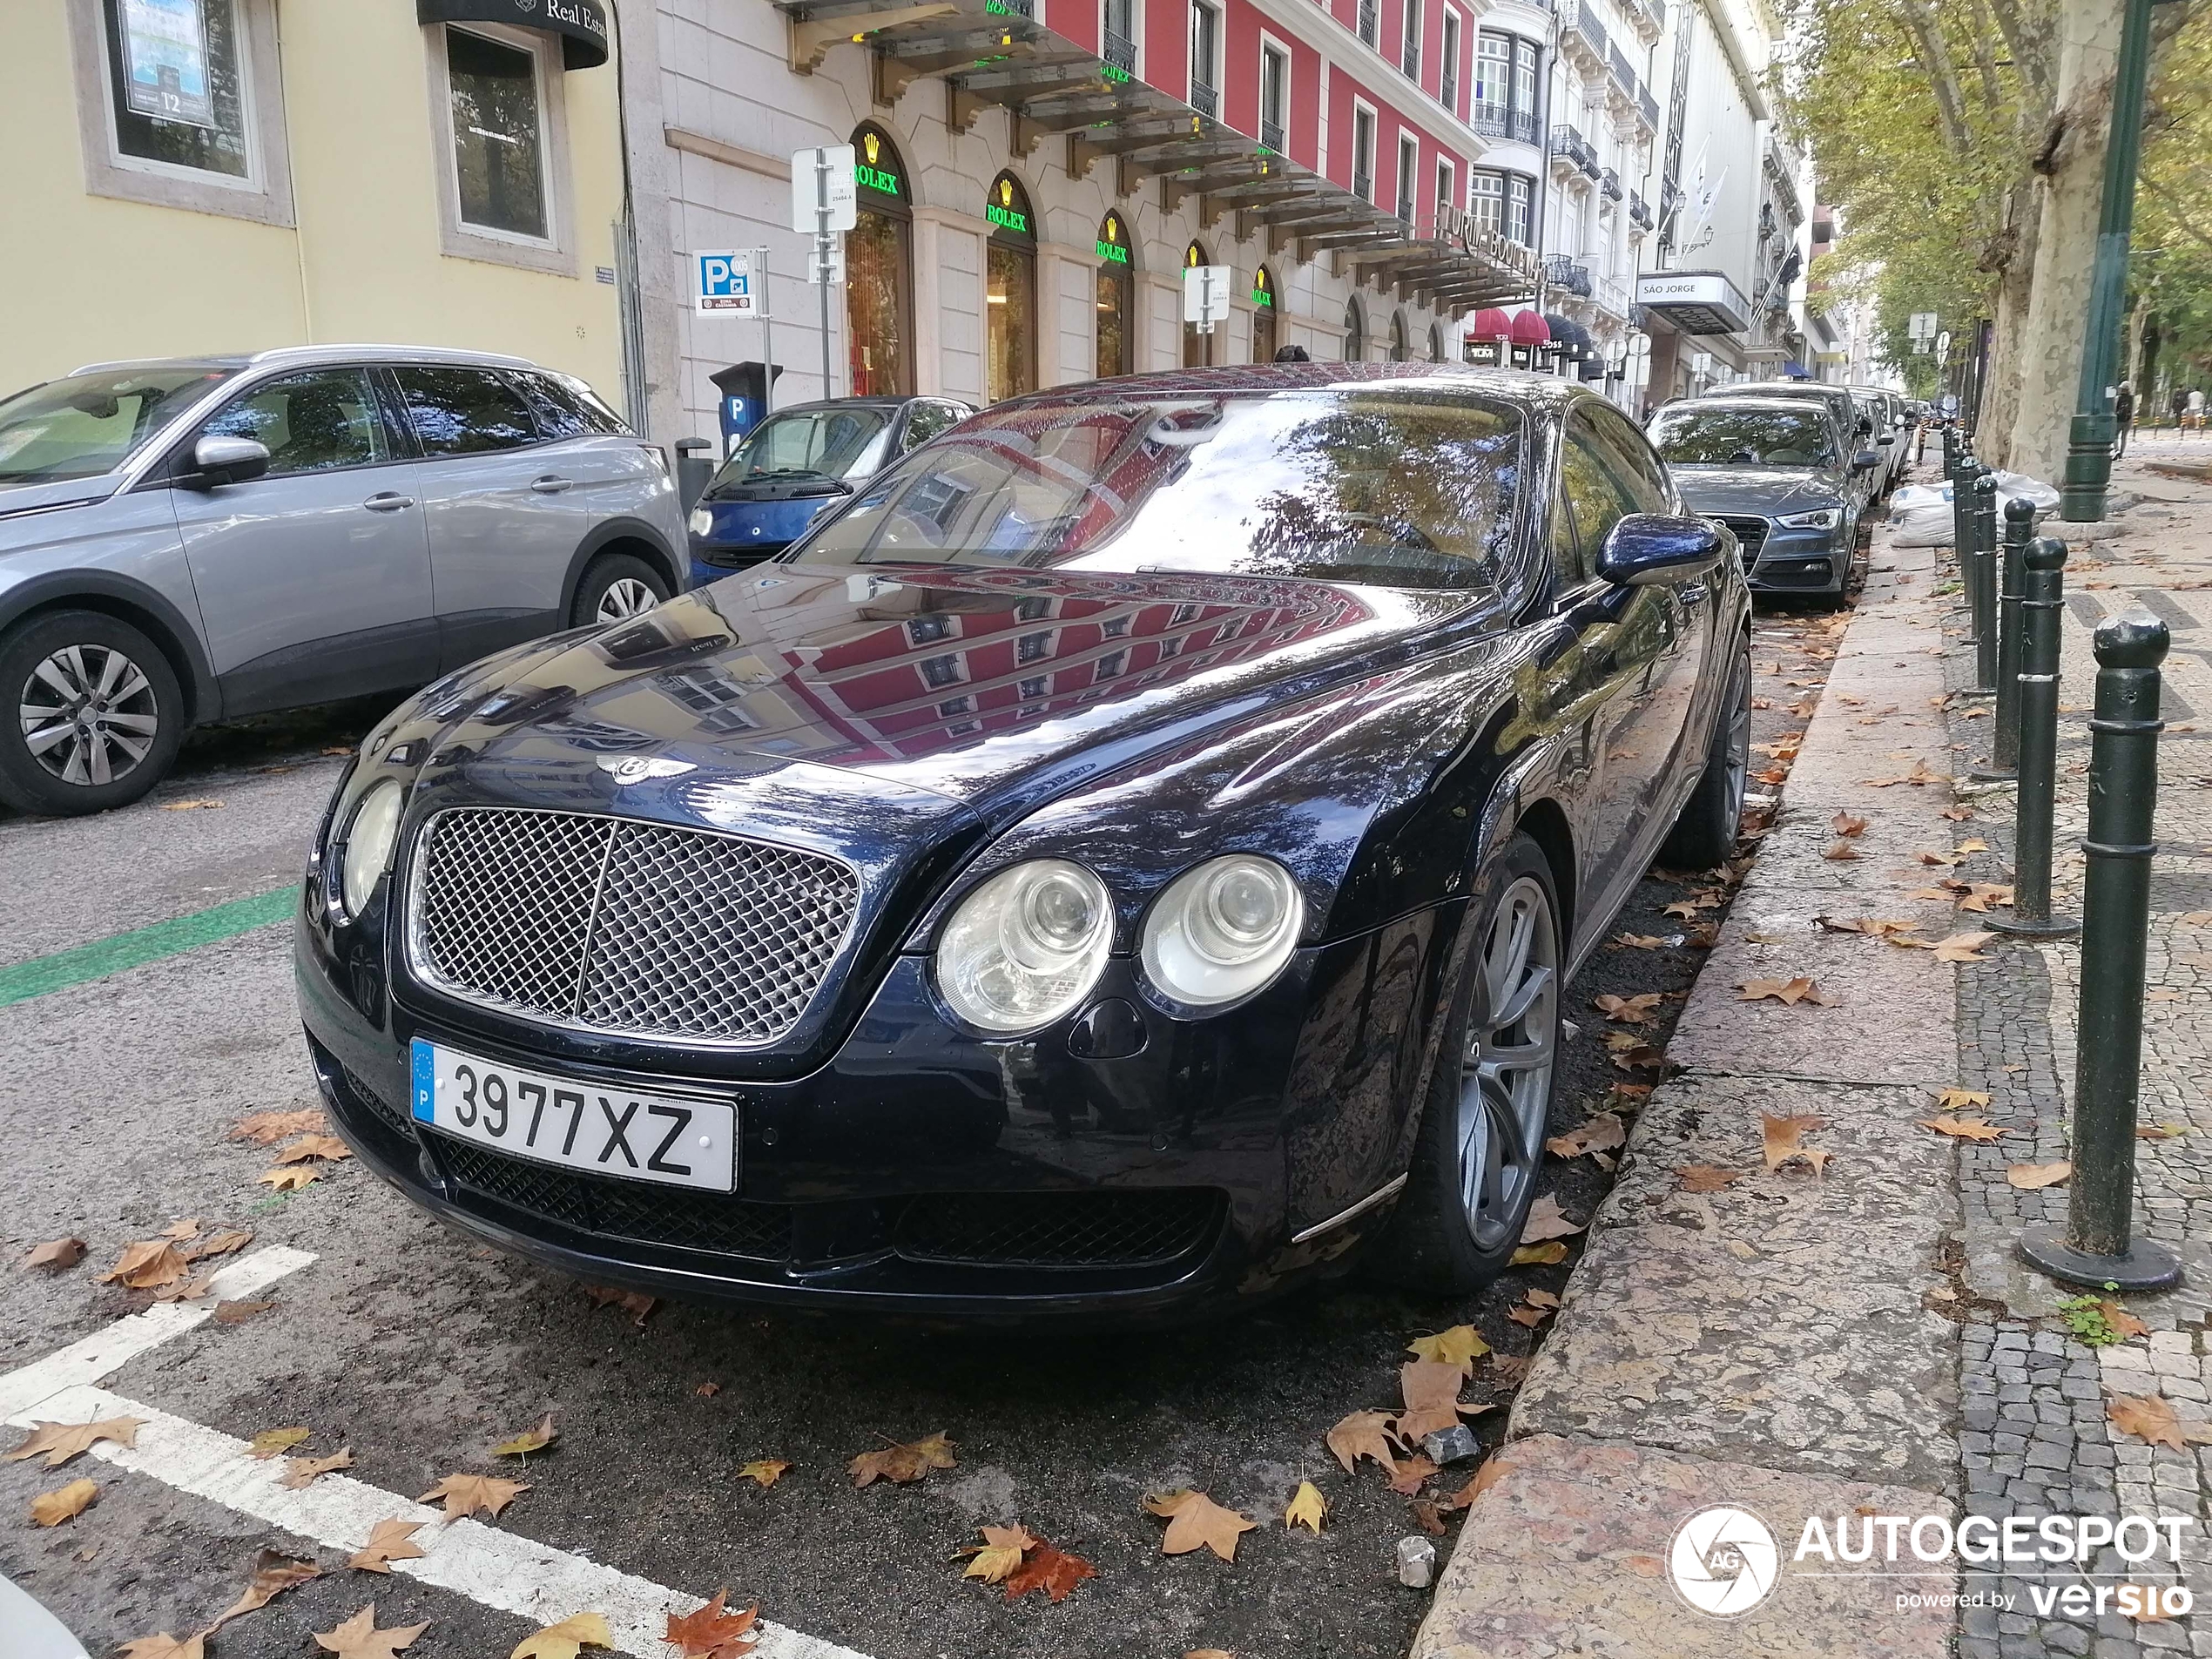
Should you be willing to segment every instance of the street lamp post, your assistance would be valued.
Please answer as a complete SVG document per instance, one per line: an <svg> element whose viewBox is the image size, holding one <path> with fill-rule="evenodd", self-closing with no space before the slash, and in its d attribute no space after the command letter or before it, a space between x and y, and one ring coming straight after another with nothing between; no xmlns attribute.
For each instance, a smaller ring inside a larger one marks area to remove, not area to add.
<svg viewBox="0 0 2212 1659"><path fill-rule="evenodd" d="M2067 522L2097 522L2104 519L2116 425L2112 400L2116 381L2148 61L2153 0L2126 0L2115 78L2086 337L2062 492L2061 518Z"/></svg>

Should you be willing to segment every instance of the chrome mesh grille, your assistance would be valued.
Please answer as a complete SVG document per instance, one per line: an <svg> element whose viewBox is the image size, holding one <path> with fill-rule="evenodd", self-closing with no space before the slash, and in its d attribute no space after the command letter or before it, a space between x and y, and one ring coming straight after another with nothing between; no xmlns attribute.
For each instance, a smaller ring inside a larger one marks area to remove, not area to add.
<svg viewBox="0 0 2212 1659"><path fill-rule="evenodd" d="M732 836L577 813L493 808L450 808L434 816L423 839L411 894L409 937L415 968L436 987L465 1000L571 1026L610 1032L765 1044L786 1034L806 1009L850 927L858 902L858 879L834 860Z"/></svg>

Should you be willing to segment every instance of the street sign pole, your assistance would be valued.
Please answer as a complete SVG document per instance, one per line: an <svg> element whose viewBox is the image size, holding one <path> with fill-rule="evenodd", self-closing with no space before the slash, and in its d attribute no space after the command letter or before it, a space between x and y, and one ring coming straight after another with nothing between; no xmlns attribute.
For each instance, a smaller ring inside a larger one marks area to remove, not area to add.
<svg viewBox="0 0 2212 1659"><path fill-rule="evenodd" d="M772 409L772 388L777 374L772 347L772 311L769 302L767 276L767 249L764 246L755 253L755 279L759 285L759 313L763 327L762 355L765 376L762 390L762 411L764 418Z"/></svg>
<svg viewBox="0 0 2212 1659"><path fill-rule="evenodd" d="M817 216L816 243L817 282L819 287L822 366L825 400L835 395L831 376L832 352L830 332L830 239L831 208L829 198L830 152L826 147L816 150Z"/></svg>
<svg viewBox="0 0 2212 1659"><path fill-rule="evenodd" d="M792 154L792 230L812 238L813 257L809 280L819 286L823 398L833 397L830 288L843 275L836 235L853 228L857 222L857 185L854 145L810 146Z"/></svg>

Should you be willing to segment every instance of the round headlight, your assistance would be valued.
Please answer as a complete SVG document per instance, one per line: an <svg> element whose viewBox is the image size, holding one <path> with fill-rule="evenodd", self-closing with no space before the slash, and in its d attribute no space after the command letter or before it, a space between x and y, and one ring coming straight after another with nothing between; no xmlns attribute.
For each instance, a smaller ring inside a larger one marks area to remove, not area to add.
<svg viewBox="0 0 2212 1659"><path fill-rule="evenodd" d="M1186 873L1167 888L1147 917L1142 944L1143 969L1154 987L1176 1003L1211 1008L1240 999L1264 986L1278 972L1293 951L1303 924L1303 896L1295 881L1281 866L1257 856L1236 854L1218 858Z"/></svg>
<svg viewBox="0 0 2212 1659"><path fill-rule="evenodd" d="M345 909L350 915L360 916L390 860L404 801L404 792L399 781L388 778L374 784L356 805L346 830L341 892Z"/></svg>
<svg viewBox="0 0 2212 1659"><path fill-rule="evenodd" d="M1095 983L1106 961L1112 934L1112 903L1104 885L1085 867L1065 860L1043 860L1020 864L985 881L958 907L936 950L936 974L941 993L955 1013L973 1026L996 1034L1015 1034L1043 1026L1074 1008Z"/></svg>

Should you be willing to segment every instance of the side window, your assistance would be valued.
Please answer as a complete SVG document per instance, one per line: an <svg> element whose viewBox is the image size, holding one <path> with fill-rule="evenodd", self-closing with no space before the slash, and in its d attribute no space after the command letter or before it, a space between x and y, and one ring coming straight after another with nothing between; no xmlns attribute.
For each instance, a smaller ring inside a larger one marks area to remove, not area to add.
<svg viewBox="0 0 2212 1659"><path fill-rule="evenodd" d="M1626 417L1609 406L1589 408L1586 416L1593 434L1606 446L1615 477L1635 502L1630 511L1663 514L1672 510L1673 495L1662 464L1645 438Z"/></svg>
<svg viewBox="0 0 2212 1659"><path fill-rule="evenodd" d="M948 430L962 417L960 411L949 404L935 402L918 402L910 408L901 452L912 449Z"/></svg>
<svg viewBox="0 0 2212 1659"><path fill-rule="evenodd" d="M462 367L401 367L393 370L406 405L409 422L426 455L435 457L497 451L522 447L536 442L538 435L528 404L503 375L489 370Z"/></svg>
<svg viewBox="0 0 2212 1659"><path fill-rule="evenodd" d="M626 429L614 415L592 395L552 374L528 374L516 376L536 418L538 433L549 441L589 435L622 435Z"/></svg>
<svg viewBox="0 0 2212 1659"><path fill-rule="evenodd" d="M202 435L233 436L260 441L271 452L270 477L368 465L386 460L388 454L382 426L366 371L333 368L287 375L255 387L226 404L203 428Z"/></svg>
<svg viewBox="0 0 2212 1659"><path fill-rule="evenodd" d="M1582 582L1595 570L1598 553L1615 523L1629 513L1643 510L1619 477L1622 464L1607 453L1607 447L1591 432L1588 412L1578 410L1570 420L1561 453L1561 489L1564 504L1571 509L1577 550L1573 582ZM1554 558L1560 560L1560 533L1556 522L1565 515L1554 513Z"/></svg>

